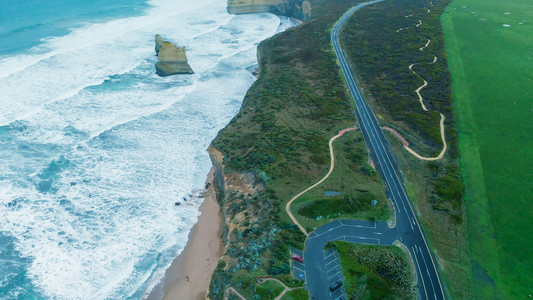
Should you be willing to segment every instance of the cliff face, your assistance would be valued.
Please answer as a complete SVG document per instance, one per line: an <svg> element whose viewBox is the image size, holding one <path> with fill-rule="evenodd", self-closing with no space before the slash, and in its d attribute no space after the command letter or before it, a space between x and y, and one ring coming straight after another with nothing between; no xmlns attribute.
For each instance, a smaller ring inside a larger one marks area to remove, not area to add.
<svg viewBox="0 0 533 300"><path fill-rule="evenodd" d="M242 229L246 227L243 223L247 220L243 215L252 215L255 213L244 207L238 210L234 209L235 204L238 204L247 199L255 197L265 190L265 183L253 172L236 172L234 171L226 172L223 163L223 154L213 146L209 146L208 150L212 163L215 168L213 181L215 189L217 193L217 201L220 203L223 226L222 238L227 249L235 242L234 239L228 242L235 230ZM226 257L225 261L230 259Z"/></svg>
<svg viewBox="0 0 533 300"><path fill-rule="evenodd" d="M292 17L305 21L311 17L311 7L310 2L303 0L228 0L227 7L228 12L232 14L258 13L263 12L270 12L276 14Z"/></svg>
<svg viewBox="0 0 533 300"><path fill-rule="evenodd" d="M155 50L158 57L159 61L156 65L156 73L160 76L167 76L177 74L190 74L194 73L187 60L185 47L179 47L170 42L163 40L161 36L158 33L155 37L155 44L156 42Z"/></svg>

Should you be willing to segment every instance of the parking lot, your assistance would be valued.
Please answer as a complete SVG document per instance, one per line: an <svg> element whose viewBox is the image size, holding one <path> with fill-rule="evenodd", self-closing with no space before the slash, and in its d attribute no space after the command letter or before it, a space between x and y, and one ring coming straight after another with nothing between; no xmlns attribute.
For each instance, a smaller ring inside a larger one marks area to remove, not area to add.
<svg viewBox="0 0 533 300"><path fill-rule="evenodd" d="M338 282L342 282L342 272L341 272L339 260L337 252L333 250L329 250L324 253L327 279L328 283L328 287L332 287ZM330 290L330 299L336 300L337 299L345 299L345 290L344 285L340 286L340 287L333 291Z"/></svg>
<svg viewBox="0 0 533 300"><path fill-rule="evenodd" d="M299 262L292 259L291 260L291 271L295 279L301 280L305 282L305 257L303 262ZM297 249L292 248L291 250L291 254L295 254L298 255L303 258L303 252Z"/></svg>

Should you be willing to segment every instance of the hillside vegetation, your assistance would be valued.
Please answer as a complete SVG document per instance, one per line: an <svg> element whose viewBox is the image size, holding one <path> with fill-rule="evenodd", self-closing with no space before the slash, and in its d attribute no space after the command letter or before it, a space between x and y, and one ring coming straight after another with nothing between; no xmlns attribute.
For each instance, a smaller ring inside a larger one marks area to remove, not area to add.
<svg viewBox="0 0 533 300"><path fill-rule="evenodd" d="M342 268L343 278L348 299L412 299L416 298L412 285L412 279L413 275L408 265L408 260L405 253L399 248L394 246L382 246L356 245L345 242L335 242L330 244L338 251Z"/></svg>
<svg viewBox="0 0 533 300"><path fill-rule="evenodd" d="M285 214L285 205L289 199L317 181L327 173L329 166L328 140L339 130L355 126L354 108L341 78L329 37L330 30L335 22L355 1L320 1L311 1L314 19L262 42L258 48L260 76L249 90L237 115L218 135L211 145L223 154L224 184L218 186L226 229L224 254L211 282L210 295L211 299L220 299L227 287L231 286L250 299L268 299L267 291L257 283L258 276L270 276L278 278L290 286L303 286L302 282L290 278L290 247L302 249L305 237ZM363 219L386 220L389 214L383 185L378 175L368 164L368 154L360 132L353 132L335 142L335 153L339 166L324 185L297 202L293 212L309 231L334 218L347 217ZM345 202L342 206L349 209L340 213L336 207L322 205L328 200ZM305 290L293 290L287 297L305 299ZM323 193L325 189L342 192L341 196L325 197ZM378 200L378 206L369 205L373 199Z"/></svg>
<svg viewBox="0 0 533 300"><path fill-rule="evenodd" d="M250 299L268 299L273 291L256 283L259 276L275 277L292 287L302 286L302 282L290 278L290 247L302 249L305 237L283 211L289 199L324 176L329 167L328 140L339 130L356 125L353 102L348 95L330 41L330 30L336 21L355 1L335 1L313 0L311 20L261 43L258 49L260 76L248 92L239 113L211 144L223 154L224 182L218 186L226 226L224 254L211 282L210 298L220 299L227 287L231 286ZM465 233L462 194L463 186L460 178L448 74L439 18L447 2L412 0L389 0L365 8L357 12L341 34L342 41L366 96L382 123L401 132L417 152L430 156L440 151L439 112L446 115L446 133L449 149L443 159L432 162L418 160L402 148L400 143L390 140L405 178L410 197L414 200L431 245L435 248L452 296L461 298L470 296L470 271ZM348 134L335 142L338 167L322 185L297 200L291 210L308 231L333 219L343 217L384 221L389 215L382 181L369 164L366 148L359 132ZM414 90L423 82L407 68L411 63L420 63L413 69L430 83L422 92L430 112L422 111ZM287 297L306 298L304 289L295 289ZM360 268L361 275L371 279L372 269ZM343 193L332 197L323 196L326 190ZM423 52L419 50L429 39L433 40ZM413 27L411 32L398 29L406 25ZM436 64L429 64L435 55L440 57ZM379 201L375 207L368 204L374 199Z"/></svg>

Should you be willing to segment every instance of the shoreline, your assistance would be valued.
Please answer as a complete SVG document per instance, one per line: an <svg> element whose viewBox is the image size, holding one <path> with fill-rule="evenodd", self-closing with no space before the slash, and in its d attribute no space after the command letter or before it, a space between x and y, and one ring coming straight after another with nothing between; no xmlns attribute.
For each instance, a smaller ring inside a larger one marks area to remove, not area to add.
<svg viewBox="0 0 533 300"><path fill-rule="evenodd" d="M171 264L165 272L163 277L147 298L147 300L172 299L206 299L212 275L222 254L224 245L221 238L222 230L222 220L220 214L220 207L217 201L213 183L214 175L214 167L212 167L208 175L206 182L207 188L204 195L204 200L199 209L201 213L196 224L191 229L187 243L182 252L173 260Z"/></svg>

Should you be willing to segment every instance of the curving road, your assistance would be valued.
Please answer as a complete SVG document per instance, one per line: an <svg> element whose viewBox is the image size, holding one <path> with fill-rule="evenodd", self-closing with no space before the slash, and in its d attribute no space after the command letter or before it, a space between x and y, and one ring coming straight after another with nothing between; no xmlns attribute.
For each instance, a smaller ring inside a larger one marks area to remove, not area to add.
<svg viewBox="0 0 533 300"><path fill-rule="evenodd" d="M356 243L383 245L391 245L394 240L400 240L409 250L417 272L419 292L422 299L446 299L433 255L430 251L424 236L402 183L403 179L386 139L373 112L366 104L355 82L350 65L347 61L346 56L339 44L338 36L340 28L357 9L384 0L378 0L357 5L344 14L332 31L331 37L337 57L356 105L356 115L371 156L386 186L387 195L393 202L396 211L397 223L396 228L390 229L385 222L374 223L359 221L337 221L324 225L309 235L305 245L305 264L307 284L312 299L332 299L333 295L329 291L330 280L322 247L330 240L345 240Z"/></svg>

